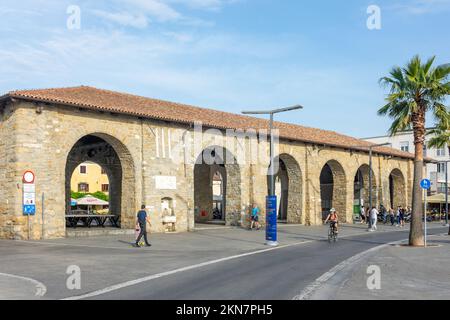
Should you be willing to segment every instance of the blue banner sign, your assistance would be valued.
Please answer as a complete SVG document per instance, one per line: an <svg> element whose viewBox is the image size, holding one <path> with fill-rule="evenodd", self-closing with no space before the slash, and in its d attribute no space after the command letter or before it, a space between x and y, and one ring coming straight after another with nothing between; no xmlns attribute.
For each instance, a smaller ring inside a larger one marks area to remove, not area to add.
<svg viewBox="0 0 450 320"><path fill-rule="evenodd" d="M23 214L26 215L35 215L36 211L36 206L34 205L23 205Z"/></svg>
<svg viewBox="0 0 450 320"><path fill-rule="evenodd" d="M266 240L276 242L277 240L277 197L275 196L269 196L267 197L266 198Z"/></svg>

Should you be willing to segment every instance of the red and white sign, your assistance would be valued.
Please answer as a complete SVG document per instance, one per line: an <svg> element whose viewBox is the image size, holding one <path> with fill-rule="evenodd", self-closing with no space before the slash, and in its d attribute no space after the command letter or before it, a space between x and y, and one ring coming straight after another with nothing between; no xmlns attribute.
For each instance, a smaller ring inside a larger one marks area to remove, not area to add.
<svg viewBox="0 0 450 320"><path fill-rule="evenodd" d="M35 179L35 174L31 171L26 171L23 175L23 183L27 183L30 184L34 183Z"/></svg>

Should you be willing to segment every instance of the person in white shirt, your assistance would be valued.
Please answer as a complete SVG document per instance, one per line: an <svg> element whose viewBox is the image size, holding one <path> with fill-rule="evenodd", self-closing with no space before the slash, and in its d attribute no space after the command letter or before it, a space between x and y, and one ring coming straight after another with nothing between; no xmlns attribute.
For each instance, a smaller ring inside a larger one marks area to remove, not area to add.
<svg viewBox="0 0 450 320"><path fill-rule="evenodd" d="M378 211L376 208L377 207L373 207L370 212L371 228L368 230L373 231L377 230L377 225L376 227L379 212Z"/></svg>

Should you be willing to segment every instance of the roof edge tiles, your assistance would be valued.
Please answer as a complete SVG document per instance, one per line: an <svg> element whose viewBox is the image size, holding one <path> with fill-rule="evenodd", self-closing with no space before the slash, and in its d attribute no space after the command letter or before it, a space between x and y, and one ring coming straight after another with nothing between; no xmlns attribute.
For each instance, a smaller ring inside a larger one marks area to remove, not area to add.
<svg viewBox="0 0 450 320"><path fill-rule="evenodd" d="M116 113L158 120L169 121L186 124L193 124L200 121L203 126L220 129L253 129L257 130L268 129L269 124L268 120L210 109L202 108L184 104L155 99L86 86L45 89L21 90L12 91L0 97L0 100L14 99L62 105L100 111ZM281 122L275 122L275 127L279 129L280 138L290 140L363 152L368 152L370 146L375 144L360 139L340 134L336 132ZM374 147L373 151L378 154L409 159L413 159L415 155L388 147ZM431 158L426 161L433 161Z"/></svg>

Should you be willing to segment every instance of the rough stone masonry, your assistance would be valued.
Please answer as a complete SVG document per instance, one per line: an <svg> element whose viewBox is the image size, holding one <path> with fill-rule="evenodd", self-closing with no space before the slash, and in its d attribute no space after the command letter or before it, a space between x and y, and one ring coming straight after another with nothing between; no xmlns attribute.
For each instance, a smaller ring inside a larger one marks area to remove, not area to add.
<svg viewBox="0 0 450 320"><path fill-rule="evenodd" d="M228 158L236 158L239 150L250 160L252 138L224 137L227 127L236 129L240 124L244 130L254 125L257 131L268 124L257 119L224 113L87 87L13 92L0 97L0 239L45 239L66 237L65 216L70 207L70 177L76 165L87 160L101 164L109 175L111 187L111 213L120 216L120 228L134 228L136 212L143 202L148 206L152 223L152 232L164 232L162 199L170 199L176 219L177 231L191 231L196 222L212 220L212 176L217 169L224 177L224 198L225 222L229 225L247 225L250 208L254 202L263 209L268 188L267 163L235 163L215 164L173 161L174 146L188 136L194 136L194 122L203 120L203 135L199 144L183 152L196 159L205 151L223 149ZM278 159L284 171L279 174L284 190L287 223L314 225L321 224L325 203L336 208L344 221L351 222L354 218L355 190L355 177L360 173L362 177L361 198L368 202L368 149L361 148L366 142L327 131L277 123L280 128L280 140L277 147ZM380 148L373 153L373 197L375 206L381 203L386 206L409 205L411 200L413 158L410 154L388 148ZM22 211L22 174L30 169L36 174L36 215L30 218L31 224L29 235L27 221ZM326 189L322 178L325 166L331 173ZM253 142L262 144L257 134ZM260 220L264 222L264 209Z"/></svg>

